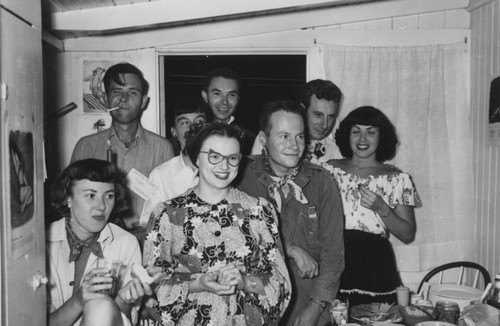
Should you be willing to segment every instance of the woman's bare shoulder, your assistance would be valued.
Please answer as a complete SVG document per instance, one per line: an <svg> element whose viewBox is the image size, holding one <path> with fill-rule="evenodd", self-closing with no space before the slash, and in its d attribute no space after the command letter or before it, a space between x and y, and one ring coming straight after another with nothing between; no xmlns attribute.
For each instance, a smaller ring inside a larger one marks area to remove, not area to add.
<svg viewBox="0 0 500 326"><path fill-rule="evenodd" d="M381 173L379 174L394 175L398 174L402 172L399 168L393 165L389 164L383 164L381 167Z"/></svg>
<svg viewBox="0 0 500 326"><path fill-rule="evenodd" d="M342 159L333 159L328 161L327 163L334 167L340 168L346 170L344 169L350 165L350 160L344 158Z"/></svg>

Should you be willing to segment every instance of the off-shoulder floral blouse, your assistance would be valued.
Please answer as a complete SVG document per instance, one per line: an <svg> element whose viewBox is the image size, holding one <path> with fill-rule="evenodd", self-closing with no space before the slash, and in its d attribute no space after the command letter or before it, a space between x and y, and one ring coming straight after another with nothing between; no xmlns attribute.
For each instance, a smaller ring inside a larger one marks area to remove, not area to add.
<svg viewBox="0 0 500 326"><path fill-rule="evenodd" d="M192 191L157 206L150 221L144 247L144 262L150 274L155 274L159 271L165 273L166 277L155 290L158 303L154 308L156 319L163 325L208 325L212 326L227 325L277 325L290 300L291 288L288 272L280 249L275 210L265 199L257 199L231 187L229 197L216 204L210 204L200 198ZM188 293L188 283L203 274L216 272L229 263L239 264L242 275L257 275L262 279L266 295L261 295L238 290L231 296L219 296L209 292Z"/></svg>
<svg viewBox="0 0 500 326"><path fill-rule="evenodd" d="M421 206L420 200L418 194L409 174L403 172L399 172L394 174L362 177L349 173L337 167L334 167L326 163L322 165L333 175L337 183L342 200L345 217L345 226L347 230L358 230L366 232L388 236L387 228L380 217L376 212L361 205L361 195L359 191L359 185L365 185L370 190L381 196L386 203L393 209L398 205L405 205L418 207Z"/></svg>

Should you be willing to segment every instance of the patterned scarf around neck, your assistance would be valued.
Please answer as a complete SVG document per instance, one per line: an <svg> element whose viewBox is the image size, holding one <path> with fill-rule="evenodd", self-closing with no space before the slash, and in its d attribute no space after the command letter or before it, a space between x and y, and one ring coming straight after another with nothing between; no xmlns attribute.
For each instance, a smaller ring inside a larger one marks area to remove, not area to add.
<svg viewBox="0 0 500 326"><path fill-rule="evenodd" d="M70 249L69 262L77 261L82 253L83 247L90 248L91 252L95 255L100 258L104 258L102 249L101 244L97 240L99 236L99 233L87 240L80 240L78 236L74 232L69 221L69 218L66 218L65 222L67 236Z"/></svg>
<svg viewBox="0 0 500 326"><path fill-rule="evenodd" d="M277 211L281 213L281 207L282 205L281 200L280 189L283 193L285 199L289 193L299 202L306 205L308 201L301 189L294 181L295 177L297 176L301 169L302 163L302 159L299 163L292 171L291 173L283 177L277 176L271 166L267 152L264 147L262 150L262 156L266 172L274 182L268 186L268 193L267 191L268 198L274 205Z"/></svg>

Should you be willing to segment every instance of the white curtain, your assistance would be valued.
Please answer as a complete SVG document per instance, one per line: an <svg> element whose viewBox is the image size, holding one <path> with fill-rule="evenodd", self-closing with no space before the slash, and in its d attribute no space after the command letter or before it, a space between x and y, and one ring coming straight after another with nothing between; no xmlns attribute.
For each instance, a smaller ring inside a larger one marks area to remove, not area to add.
<svg viewBox="0 0 500 326"><path fill-rule="evenodd" d="M324 58L326 79L331 80L341 88L344 98L341 108L340 119L359 106L370 105L382 110L396 126L400 142L396 158L390 163L411 174L422 201L422 207L415 210L417 222L416 240L411 245L405 245L393 237L391 240L395 249L400 271L415 272L426 270L446 262L474 258L474 231L475 219L473 206L472 143L469 119L468 83L469 69L467 47L464 43L402 47L371 47L320 45Z"/></svg>

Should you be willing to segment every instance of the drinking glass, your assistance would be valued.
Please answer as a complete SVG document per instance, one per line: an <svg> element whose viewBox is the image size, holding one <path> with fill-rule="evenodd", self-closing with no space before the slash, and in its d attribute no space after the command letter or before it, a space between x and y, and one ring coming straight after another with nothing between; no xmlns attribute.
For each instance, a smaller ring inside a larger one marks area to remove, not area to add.
<svg viewBox="0 0 500 326"><path fill-rule="evenodd" d="M105 268L109 271L108 272L104 274L98 275L99 276L111 277L112 279L112 287L109 289L104 289L97 292L109 295L113 295L115 292L115 288L120 271L122 263L120 260L116 260L103 258L98 258L96 267L101 268Z"/></svg>

